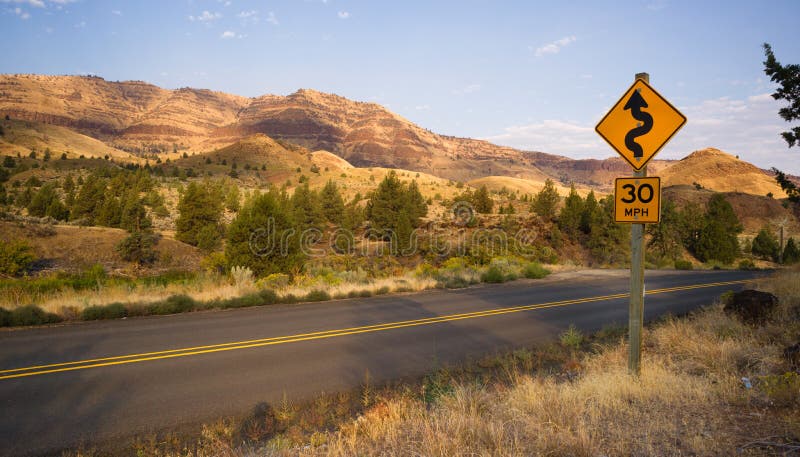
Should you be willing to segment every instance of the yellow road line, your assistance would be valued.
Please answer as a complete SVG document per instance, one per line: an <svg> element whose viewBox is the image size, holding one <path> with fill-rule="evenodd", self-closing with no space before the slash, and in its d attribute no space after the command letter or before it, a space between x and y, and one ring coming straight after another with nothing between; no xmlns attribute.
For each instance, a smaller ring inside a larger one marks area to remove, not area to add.
<svg viewBox="0 0 800 457"><path fill-rule="evenodd" d="M243 341L143 353L66 362L12 369L0 370L0 380L101 367L212 353L327 338L439 323L482 317L486 317L532 310L559 307L628 297L627 293L609 295L503 308L411 320L357 327ZM665 288L648 291L646 295L652 295L679 291L739 284L750 280L731 281Z"/></svg>

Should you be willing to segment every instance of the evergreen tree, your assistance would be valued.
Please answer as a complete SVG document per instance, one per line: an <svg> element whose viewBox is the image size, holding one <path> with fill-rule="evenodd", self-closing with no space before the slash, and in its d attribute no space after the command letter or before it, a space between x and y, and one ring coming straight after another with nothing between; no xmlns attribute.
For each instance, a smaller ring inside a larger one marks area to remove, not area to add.
<svg viewBox="0 0 800 457"><path fill-rule="evenodd" d="M221 226L222 204L209 183L202 184L197 182L191 182L185 189L180 198L178 204L179 217L176 222L176 239L194 246L198 245L198 235L204 227L209 226L221 233Z"/></svg>
<svg viewBox="0 0 800 457"><path fill-rule="evenodd" d="M233 182L229 187L225 197L225 206L229 211L234 212L238 212L241 206L240 203L240 194L238 186Z"/></svg>
<svg viewBox="0 0 800 457"><path fill-rule="evenodd" d="M584 201L577 192L573 184L558 217L558 224L562 232L574 239L576 239L580 227L581 217L583 211Z"/></svg>
<svg viewBox="0 0 800 457"><path fill-rule="evenodd" d="M487 187L483 184L472 196L472 204L474 209L479 213L486 214L491 214L493 207L493 202L489 194Z"/></svg>
<svg viewBox="0 0 800 457"><path fill-rule="evenodd" d="M800 262L800 250L797 245L793 237L790 237L787 241L783 251L782 261L786 264L792 264Z"/></svg>
<svg viewBox="0 0 800 457"><path fill-rule="evenodd" d="M27 207L29 214L35 217L44 217L48 208L53 201L58 199L54 185L50 183L42 186L39 190L33 197Z"/></svg>
<svg viewBox="0 0 800 457"><path fill-rule="evenodd" d="M764 63L765 67L765 72L773 81L781 86L771 96L777 100L786 100L790 105L780 109L779 114L785 121L789 122L800 119L800 65L797 64L783 65L777 61L769 44L765 43L763 44L765 55L767 59ZM800 141L800 126L796 126L781 134L791 148Z"/></svg>
<svg viewBox="0 0 800 457"><path fill-rule="evenodd" d="M627 225L617 224L614 220L614 203L613 196L608 196L598 201L598 208L597 217L591 226L590 232L585 246L590 250L592 257L602 264L618 264L623 263L629 258L630 234Z"/></svg>
<svg viewBox="0 0 800 457"><path fill-rule="evenodd" d="M22 192L17 195L15 203L18 207L24 208L28 206L31 202L33 198L34 194L32 188L26 186Z"/></svg>
<svg viewBox="0 0 800 457"><path fill-rule="evenodd" d="M131 232L149 229L152 227L152 222L147 214L142 200L136 191L132 189L125 198L120 217L120 227Z"/></svg>
<svg viewBox="0 0 800 457"><path fill-rule="evenodd" d="M728 264L732 263L739 254L739 249L737 236L743 229L730 204L722 194L714 194L708 202L706 215L703 220L703 227L700 232L693 254L700 260L704 262L716 260Z"/></svg>
<svg viewBox="0 0 800 457"><path fill-rule="evenodd" d="M107 187L104 179L92 174L84 182L75 199L75 203L71 210L71 219L75 220L85 218L89 225L94 225L97 216L105 201Z"/></svg>
<svg viewBox="0 0 800 457"><path fill-rule="evenodd" d="M556 211L560 198L554 185L553 181L548 178L545 182L544 187L532 198L533 202L530 209L545 220L553 220L556 216Z"/></svg>
<svg viewBox="0 0 800 457"><path fill-rule="evenodd" d="M8 203L8 199L7 192L5 186L6 185L0 184L0 205L5 205Z"/></svg>
<svg viewBox="0 0 800 457"><path fill-rule="evenodd" d="M299 240L299 233L293 232L294 226L285 204L280 203L282 199L274 189L265 194L257 194L248 199L228 228L228 236L225 250L226 262L229 267L236 266L248 267L258 276L264 276L274 273L286 273L293 274L299 271L305 258L300 249Z"/></svg>
<svg viewBox="0 0 800 457"><path fill-rule="evenodd" d="M97 225L109 227L119 228L120 226L122 215L122 206L119 199L112 195L106 197L102 207L99 211L98 215L94 218Z"/></svg>
<svg viewBox="0 0 800 457"><path fill-rule="evenodd" d="M405 210L412 227L418 227L421 223L420 219L426 216L427 212L427 204L419 189L416 180L412 180L408 185L404 186L404 197Z"/></svg>
<svg viewBox="0 0 800 457"><path fill-rule="evenodd" d="M602 216L602 210L596 199L594 192L590 191L583 205L581 214L579 227L582 232L587 234L590 233L591 229Z"/></svg>
<svg viewBox="0 0 800 457"><path fill-rule="evenodd" d="M327 221L336 225L341 225L345 216L345 208L344 201L338 189L338 186L330 179L323 188L320 194L321 205L324 216Z"/></svg>
<svg viewBox="0 0 800 457"><path fill-rule="evenodd" d="M322 221L323 215L318 196L315 192L311 190L307 182L296 188L291 198L290 203L292 210L293 220L298 230L302 231L311 228L315 228L319 229Z"/></svg>
<svg viewBox="0 0 800 457"><path fill-rule="evenodd" d="M752 254L766 260L777 260L780 251L780 247L777 239L766 226L759 231L757 235L753 240L751 250Z"/></svg>
<svg viewBox="0 0 800 457"><path fill-rule="evenodd" d="M680 214L672 200L666 199L662 202L661 217L661 221L657 224L647 224L646 231L651 236L647 246L652 249L658 257L666 259L675 259L680 255L682 243L682 239Z"/></svg>
<svg viewBox="0 0 800 457"><path fill-rule="evenodd" d="M408 254L413 241L412 237L413 235L413 229L409 217L404 213L400 213L398 220L398 225L396 229L396 249L394 254L399 255Z"/></svg>
<svg viewBox="0 0 800 457"><path fill-rule="evenodd" d="M383 233L386 240L390 239L390 233L395 233L399 224L400 214L405 214L408 218L412 228L420 225L420 218L425 216L427 212L427 205L417 186L416 181L412 181L407 187L400 181L393 169L382 181L372 194L366 208L366 216L370 221L374 230L378 233Z"/></svg>
<svg viewBox="0 0 800 457"><path fill-rule="evenodd" d="M705 215L704 211L696 202L688 202L679 213L679 231L684 247L692 253L696 252L697 246L704 223Z"/></svg>
<svg viewBox="0 0 800 457"><path fill-rule="evenodd" d="M157 260L158 255L154 247L157 241L155 236L152 232L145 230L135 230L119 243L116 248L123 260L136 263L140 265L151 264Z"/></svg>

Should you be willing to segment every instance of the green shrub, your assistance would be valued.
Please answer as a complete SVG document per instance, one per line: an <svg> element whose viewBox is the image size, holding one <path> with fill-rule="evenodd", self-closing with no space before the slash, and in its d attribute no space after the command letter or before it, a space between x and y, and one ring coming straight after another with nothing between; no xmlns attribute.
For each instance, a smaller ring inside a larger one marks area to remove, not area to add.
<svg viewBox="0 0 800 457"><path fill-rule="evenodd" d="M89 320L112 319L126 317L127 315L127 310L124 304L120 303L113 303L106 305L101 305L91 306L84 309L81 314L81 320Z"/></svg>
<svg viewBox="0 0 800 457"><path fill-rule="evenodd" d="M305 296L305 300L311 302L322 301L326 301L332 299L329 293L325 291L321 290L312 290Z"/></svg>
<svg viewBox="0 0 800 457"><path fill-rule="evenodd" d="M22 274L29 270L30 267L36 259L33 253L33 250L27 242L21 240L11 241L6 241L2 240L0 243L0 275L17 276Z"/></svg>
<svg viewBox="0 0 800 457"><path fill-rule="evenodd" d="M62 320L58 315L47 312L35 305L26 305L12 310L10 314L10 326L19 326L40 325L59 322Z"/></svg>
<svg viewBox="0 0 800 457"><path fill-rule="evenodd" d="M674 266L676 270L692 270L693 266L691 262L686 260L680 259L676 259L675 262Z"/></svg>
<svg viewBox="0 0 800 457"><path fill-rule="evenodd" d="M196 307L197 303L190 296L180 294L182 295L174 295L163 301L153 303L147 306L148 314L162 315L169 314L175 314L190 311Z"/></svg>
<svg viewBox="0 0 800 457"><path fill-rule="evenodd" d="M284 296L283 296L281 300L284 303L289 304L293 304L299 302L298 297L293 294L288 294Z"/></svg>
<svg viewBox="0 0 800 457"><path fill-rule="evenodd" d="M373 293L371 290L367 289L364 289L360 291L358 296L361 297L365 298L370 297L374 294Z"/></svg>
<svg viewBox="0 0 800 457"><path fill-rule="evenodd" d="M389 293L390 292L390 288L387 286L383 286L378 289L375 292L376 295L384 295Z"/></svg>
<svg viewBox="0 0 800 457"><path fill-rule="evenodd" d="M563 346L570 348L574 350L578 350L583 342L584 341L584 337L581 331L574 326L572 323L567 330L560 335L560 341Z"/></svg>
<svg viewBox="0 0 800 457"><path fill-rule="evenodd" d="M492 265L481 275L481 281L489 283L501 283L505 281L506 277L498 266Z"/></svg>
<svg viewBox="0 0 800 457"><path fill-rule="evenodd" d="M756 270L757 268L752 260L748 259L744 259L739 262L738 267L741 270Z"/></svg>
<svg viewBox="0 0 800 457"><path fill-rule="evenodd" d="M12 325L11 324L11 312L7 310L4 308L0 307L0 327L4 327Z"/></svg>
<svg viewBox="0 0 800 457"><path fill-rule="evenodd" d="M525 278L532 279L540 279L545 277L550 274L550 271L537 262L531 262L526 264L523 273Z"/></svg>
<svg viewBox="0 0 800 457"><path fill-rule="evenodd" d="M789 406L800 403L800 395L797 394L800 392L800 374L793 372L787 372L781 375L769 375L758 377L758 388L765 393L772 402L780 406Z"/></svg>
<svg viewBox="0 0 800 457"><path fill-rule="evenodd" d="M269 305L274 304L278 302L278 296L273 290L269 289L264 289L260 291L259 290L258 294L260 298L263 305Z"/></svg>

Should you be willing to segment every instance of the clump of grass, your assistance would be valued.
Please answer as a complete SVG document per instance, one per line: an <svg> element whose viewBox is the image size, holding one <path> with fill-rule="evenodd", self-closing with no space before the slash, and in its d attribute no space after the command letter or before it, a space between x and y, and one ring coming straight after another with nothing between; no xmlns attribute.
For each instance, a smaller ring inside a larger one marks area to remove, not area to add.
<svg viewBox="0 0 800 457"><path fill-rule="evenodd" d="M505 276L499 267L492 265L481 275L481 281L489 283L502 283L506 281L506 277Z"/></svg>
<svg viewBox="0 0 800 457"><path fill-rule="evenodd" d="M524 272L523 274L525 278L532 279L540 279L545 277L549 275L550 271L537 262L530 262L525 265Z"/></svg>
<svg viewBox="0 0 800 457"><path fill-rule="evenodd" d="M327 301L331 299L331 297L329 293L323 290L311 290L305 297L305 301L313 302L322 301Z"/></svg>
<svg viewBox="0 0 800 457"><path fill-rule="evenodd" d="M180 294L182 295L174 295L161 302L150 303L147 307L147 312L150 314L157 315L174 314L186 312L193 310L197 305L194 299L193 299L187 295Z"/></svg>
<svg viewBox="0 0 800 457"><path fill-rule="evenodd" d="M61 322L62 318L56 314L47 312L41 308L35 305L25 305L9 311L0 307L0 326L25 326L40 325Z"/></svg>
<svg viewBox="0 0 800 457"><path fill-rule="evenodd" d="M560 334L559 339L562 345L575 351L579 350L581 346L585 339L583 333L573 324L571 324L568 329Z"/></svg>
<svg viewBox="0 0 800 457"><path fill-rule="evenodd" d="M106 305L97 305L86 308L81 312L81 320L87 320L112 319L126 317L128 313L128 311L124 304L120 303L113 303Z"/></svg>
<svg viewBox="0 0 800 457"><path fill-rule="evenodd" d="M674 268L677 270L692 270L693 266L691 262L687 260L680 259L676 259L674 263Z"/></svg>

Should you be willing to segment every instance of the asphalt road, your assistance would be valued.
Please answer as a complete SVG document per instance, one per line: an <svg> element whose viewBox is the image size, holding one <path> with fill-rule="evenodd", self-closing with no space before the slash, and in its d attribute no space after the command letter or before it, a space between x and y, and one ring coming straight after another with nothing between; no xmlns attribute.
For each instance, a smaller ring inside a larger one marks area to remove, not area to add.
<svg viewBox="0 0 800 457"><path fill-rule="evenodd" d="M284 396L298 400L319 394L356 387L364 381L367 369L374 382L421 375L443 364L458 363L487 353L549 340L572 324L589 332L611 323L627 324L628 273L613 270L557 274L543 280L522 280L514 283L371 298L97 322L0 332L0 455L51 454L80 444L107 443L139 434L181 427L248 412L259 402L279 402ZM743 287L742 281L756 277L756 273L735 271L646 272L645 319L653 319L668 312L680 314L711 302L722 293Z"/></svg>

